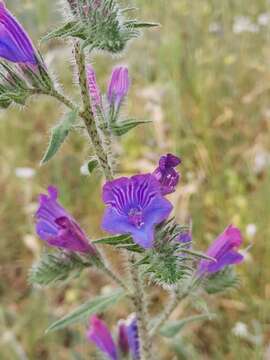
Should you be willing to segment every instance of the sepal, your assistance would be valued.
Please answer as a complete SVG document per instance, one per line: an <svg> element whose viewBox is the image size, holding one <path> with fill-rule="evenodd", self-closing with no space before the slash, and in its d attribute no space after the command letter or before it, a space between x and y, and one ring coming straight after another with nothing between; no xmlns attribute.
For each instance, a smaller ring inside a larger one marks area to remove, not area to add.
<svg viewBox="0 0 270 360"><path fill-rule="evenodd" d="M232 266L228 266L222 270L206 278L204 284L204 288L208 294L215 294L220 293L226 291L230 289L233 289L238 287L240 283L240 279L239 277L234 270Z"/></svg>
<svg viewBox="0 0 270 360"><path fill-rule="evenodd" d="M51 253L45 252L41 257L38 263L34 264L29 274L29 279L30 283L34 285L45 286L53 286L62 282L64 282L73 277L79 276L82 270L93 265L93 263L89 260L85 260L79 256L73 253L71 254L63 252Z"/></svg>
<svg viewBox="0 0 270 360"><path fill-rule="evenodd" d="M124 135L136 127L143 124L147 124L151 122L152 121L141 121L131 120L127 120L125 121L121 121L118 123L112 125L111 127L111 131L113 135L119 137Z"/></svg>

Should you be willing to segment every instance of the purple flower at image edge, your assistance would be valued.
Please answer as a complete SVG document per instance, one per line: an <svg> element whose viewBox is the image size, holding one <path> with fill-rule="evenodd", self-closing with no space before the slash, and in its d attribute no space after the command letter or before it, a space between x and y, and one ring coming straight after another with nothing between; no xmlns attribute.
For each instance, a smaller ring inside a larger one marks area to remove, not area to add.
<svg viewBox="0 0 270 360"><path fill-rule="evenodd" d="M96 255L95 247L89 243L88 238L80 227L70 214L61 206L57 200L58 196L58 189L50 185L48 188L48 195L41 194L39 200L40 205L35 216L37 221L36 226L36 231L40 238L46 242L50 246L56 247L76 252L87 253L94 255Z"/></svg>
<svg viewBox="0 0 270 360"><path fill-rule="evenodd" d="M242 262L244 258L241 254L237 251L243 241L242 236L240 230L232 225L229 225L225 230L213 243L209 248L206 253L209 256L215 259L217 261L213 261L201 260L199 267L199 274L215 273L221 270L225 267L231 265L237 264Z"/></svg>
<svg viewBox="0 0 270 360"><path fill-rule="evenodd" d="M36 55L36 51L31 40L28 35L24 29L18 21L9 11L6 7L4 3L0 1L0 56L6 60L16 63L28 65L33 68L38 64L38 60Z"/></svg>
<svg viewBox="0 0 270 360"><path fill-rule="evenodd" d="M102 352L111 360L119 360L117 349L111 334L108 328L105 323L96 316L92 316L90 320L89 328L87 332L87 337L88 341L93 342L101 352Z"/></svg>
<svg viewBox="0 0 270 360"><path fill-rule="evenodd" d="M169 215L172 210L172 206L170 202L162 196L160 189L160 185L153 175L148 174L134 176L130 178L123 177L116 180L107 182L103 188L103 200L107 207L105 211L102 223L102 228L106 231L112 234L131 234L135 243L146 249L153 247L154 237L154 230L155 226L165 220Z"/></svg>
<svg viewBox="0 0 270 360"><path fill-rule="evenodd" d="M180 163L181 165L181 159L178 157L172 154L169 154L162 156L159 161L159 165L153 173L153 174L160 184L162 194L165 195L169 194L175 191L175 189L180 179L180 175L175 169Z"/></svg>
<svg viewBox="0 0 270 360"><path fill-rule="evenodd" d="M113 106L117 110L118 110L123 100L126 96L128 92L130 86L130 82L128 68L126 67L121 66L113 69L110 82L108 86L107 97L110 105Z"/></svg>

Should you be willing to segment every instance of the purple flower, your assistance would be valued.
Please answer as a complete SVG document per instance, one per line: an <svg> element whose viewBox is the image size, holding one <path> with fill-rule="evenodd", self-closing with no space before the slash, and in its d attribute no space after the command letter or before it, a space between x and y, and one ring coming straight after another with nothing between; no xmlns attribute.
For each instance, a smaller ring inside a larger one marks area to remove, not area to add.
<svg viewBox="0 0 270 360"><path fill-rule="evenodd" d="M92 255L96 255L96 251L93 245L89 243L86 235L69 213L61 206L57 200L58 194L57 188L51 186L47 188L49 195L41 194L39 199L40 205L36 213L37 224L36 225L36 230L41 239L45 241L50 246L61 248L72 251L84 253L91 253Z"/></svg>
<svg viewBox="0 0 270 360"><path fill-rule="evenodd" d="M96 76L96 74L92 65L88 65L87 68L88 85L91 101L91 102L93 109L94 113L95 112L97 107L101 107L102 106L102 102L101 93L97 83Z"/></svg>
<svg viewBox="0 0 270 360"><path fill-rule="evenodd" d="M159 182L161 187L161 191L162 195L166 195L171 193L174 192L177 185L180 179L179 173L174 169L181 163L181 159L172 154L168 154L166 155L161 157L160 159L158 168L152 173Z"/></svg>
<svg viewBox="0 0 270 360"><path fill-rule="evenodd" d="M119 66L121 67L116 67L112 72L111 79L108 88L107 96L110 104L112 106L113 106L117 112L123 100L127 94L129 89L130 83L129 75L127 67Z"/></svg>
<svg viewBox="0 0 270 360"><path fill-rule="evenodd" d="M138 328L137 319L135 314L131 314L128 319L124 322L122 324L124 327L124 331L126 334L126 338L127 338L129 350L131 354L132 358L132 360L140 360L140 346Z"/></svg>
<svg viewBox="0 0 270 360"><path fill-rule="evenodd" d="M172 209L171 203L162 196L159 182L150 174L138 175L129 178L123 177L116 180L107 182L103 188L103 200L107 207L103 219L102 228L112 234L131 234L135 243L139 244L142 248L149 248L153 247L154 235L154 227L168 217Z"/></svg>
<svg viewBox="0 0 270 360"><path fill-rule="evenodd" d="M105 354L106 354L109 360L117 360L119 359L117 351L117 348L115 344L111 334L105 323L96 316L93 316L90 320L90 326L87 333L87 339L95 344L99 349L101 351Z"/></svg>
<svg viewBox="0 0 270 360"><path fill-rule="evenodd" d="M15 63L26 64L30 66L38 65L38 62L35 49L30 38L29 37L26 32L15 17L10 13L3 2L0 2L0 57Z"/></svg>
<svg viewBox="0 0 270 360"><path fill-rule="evenodd" d="M126 326L125 321L119 321L118 326L118 347L123 355L127 355L129 352L129 344L127 330Z"/></svg>
<svg viewBox="0 0 270 360"><path fill-rule="evenodd" d="M240 230L232 225L229 225L225 230L213 243L209 248L206 254L212 258L216 259L216 262L212 262L205 260L201 260L199 267L199 274L212 273L217 272L221 270L226 266L240 263L243 261L243 257L237 250L242 243L243 242L242 237Z"/></svg>

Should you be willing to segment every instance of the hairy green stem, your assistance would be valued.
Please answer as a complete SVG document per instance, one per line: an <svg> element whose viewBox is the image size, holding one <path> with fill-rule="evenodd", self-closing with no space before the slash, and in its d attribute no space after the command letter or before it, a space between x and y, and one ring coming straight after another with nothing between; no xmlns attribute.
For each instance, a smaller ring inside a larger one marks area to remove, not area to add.
<svg viewBox="0 0 270 360"><path fill-rule="evenodd" d="M113 172L110 164L108 155L104 149L101 138L99 133L95 122L93 113L91 109L91 105L88 88L86 72L85 61L85 55L81 49L80 42L76 41L74 45L75 59L77 65L78 75L81 90L81 94L84 107L82 115L86 128L93 146L100 165L102 169L107 180L113 179Z"/></svg>
<svg viewBox="0 0 270 360"><path fill-rule="evenodd" d="M139 270L136 264L136 259L134 254L129 257L129 266L132 284L133 286L133 291L132 300L133 304L136 314L138 325L139 330L140 348L141 360L152 360L152 341L149 335L149 328L148 330L149 319L147 307L147 301L145 297L145 294L143 286L143 281L140 275Z"/></svg>
<svg viewBox="0 0 270 360"><path fill-rule="evenodd" d="M130 289L127 286L111 268L105 264L105 260L101 266L101 270L117 284L122 288L129 294L130 293Z"/></svg>
<svg viewBox="0 0 270 360"><path fill-rule="evenodd" d="M164 324L169 318L170 316L176 308L179 303L178 294L177 292L173 292L171 295L171 298L169 302L165 308L164 311L159 317L150 331L150 336L153 337L155 336L158 331Z"/></svg>
<svg viewBox="0 0 270 360"><path fill-rule="evenodd" d="M185 299L188 295L188 293L186 293L180 294L180 293L179 289L177 289L171 294L171 298L164 310L158 318L153 327L151 328L150 333L150 337L153 338L170 317L181 301Z"/></svg>

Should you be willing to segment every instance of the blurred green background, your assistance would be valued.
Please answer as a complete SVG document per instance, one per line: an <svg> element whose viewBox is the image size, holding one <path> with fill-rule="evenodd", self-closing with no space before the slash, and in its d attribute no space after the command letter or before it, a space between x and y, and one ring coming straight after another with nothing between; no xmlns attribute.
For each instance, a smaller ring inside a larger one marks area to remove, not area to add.
<svg viewBox="0 0 270 360"><path fill-rule="evenodd" d="M144 38L132 43L121 59L98 55L93 59L100 83L104 89L113 64L122 63L129 65L133 84L125 110L131 117L153 120L153 126L142 127L124 137L121 144L115 145L119 158L119 173L131 173L152 170L160 154L168 151L178 153L183 158L181 186L172 197L177 218L184 223L192 217L196 247L202 250L231 222L240 227L245 237L245 247L253 244L244 264L238 267L243 282L238 290L217 298L208 297L209 308L218 314L217 319L188 329L172 343L160 342L158 350L164 359L174 359L173 347L177 352L176 359L270 359L270 155L270 35L270 2L266 0L135 0L143 19L161 22L161 28L145 32ZM61 187L61 199L92 237L100 235L99 223L103 208L99 197L101 179L99 175L91 177L83 175L83 167L89 156L87 142L77 133L73 133L57 157L48 166L40 167L39 163L48 142L49 129L60 119L64 109L52 99L41 97L30 101L25 110L16 107L0 113L0 157L1 161L0 184L0 209L0 360L28 360L94 359L90 346L84 339L84 325L50 335L44 335L44 330L51 322L107 286L109 282L98 274L87 274L70 284L57 289L43 290L30 288L27 281L27 272L42 250L42 243L35 237L33 214L36 208L37 195L51 183ZM7 5L26 27L37 45L39 38L60 21L61 6L53 0L6 0ZM78 91L73 87L71 56L67 44L53 42L40 45L48 66L70 94L78 98ZM164 291L154 290L151 299L153 308L158 307L164 296ZM111 315L111 325L127 312L121 305ZM123 267L117 258L116 263L120 272ZM173 316L182 316L180 311ZM117 255L108 253L113 259Z"/></svg>

